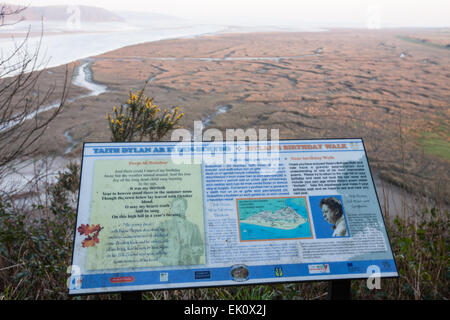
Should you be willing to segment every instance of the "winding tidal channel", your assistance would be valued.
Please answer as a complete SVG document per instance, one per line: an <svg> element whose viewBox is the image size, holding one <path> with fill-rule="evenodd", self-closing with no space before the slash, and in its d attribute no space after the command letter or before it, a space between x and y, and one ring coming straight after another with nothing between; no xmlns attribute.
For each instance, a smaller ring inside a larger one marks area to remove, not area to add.
<svg viewBox="0 0 450 320"><path fill-rule="evenodd" d="M31 183L35 183L44 179L48 182L54 178L56 174L64 168L70 160L63 157L53 157L55 158L33 159L19 159L12 164L8 170L8 174L2 180L0 186L1 190L7 192L28 192L28 189L34 186L26 187ZM70 103L83 98L99 95L108 91L107 86L97 83L93 81L91 66L94 61L91 59L81 60L75 71L72 80L72 84L89 90L89 92L69 99L65 102ZM28 115L26 118L19 121L11 121L0 127L0 132L11 128L24 121L33 119L37 114L51 110L59 107L60 103L54 103L42 107L38 110ZM65 149L64 154L69 154L79 142L74 140L70 133L71 127L64 132L64 136L71 145Z"/></svg>
<svg viewBox="0 0 450 320"><path fill-rule="evenodd" d="M81 60L75 71L75 73L72 79L72 84L86 89L90 91L90 92L68 100L68 102L73 102L80 99L93 96L97 96L108 91L107 86L97 83L93 81L93 74L91 68L91 66L94 61L92 58L88 60ZM70 144L65 150L64 154L70 153L73 149L79 142L78 141L74 141L70 131L73 128L69 128L64 132L64 136Z"/></svg>

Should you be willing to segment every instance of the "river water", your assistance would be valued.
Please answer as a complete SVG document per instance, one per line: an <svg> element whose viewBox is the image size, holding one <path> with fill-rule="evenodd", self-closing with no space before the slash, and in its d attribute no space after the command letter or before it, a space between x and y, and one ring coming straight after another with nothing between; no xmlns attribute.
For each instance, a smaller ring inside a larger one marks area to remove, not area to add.
<svg viewBox="0 0 450 320"><path fill-rule="evenodd" d="M46 22L43 27L38 23L25 22L16 25L0 27L0 32L4 37L0 39L0 50L4 57L8 57L23 43L25 35L29 27L32 32L39 34L42 27L44 36L32 36L26 42L22 52L37 53L37 70L53 67L94 56L130 45L166 39L190 37L219 33L227 30L227 26L215 25L203 25L195 24L185 21L179 21L173 22L161 21L153 23L138 24L120 23L83 23L80 30L68 30L65 22ZM10 67L19 62L21 55L15 55L18 59L12 59L9 63Z"/></svg>

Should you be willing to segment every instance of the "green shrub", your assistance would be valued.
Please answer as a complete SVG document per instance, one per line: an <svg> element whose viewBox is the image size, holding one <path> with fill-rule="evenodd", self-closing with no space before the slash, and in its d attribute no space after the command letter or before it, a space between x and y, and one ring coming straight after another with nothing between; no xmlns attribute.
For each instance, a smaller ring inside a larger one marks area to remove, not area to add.
<svg viewBox="0 0 450 320"><path fill-rule="evenodd" d="M65 298L67 290L65 284L68 276L66 272L71 260L73 233L76 215L73 203L70 198L75 196L75 190L78 190L79 169L77 165L69 164L69 172L59 172L56 183L45 190L46 195L49 200L49 205L34 204L27 208L15 209L10 201L0 201L0 298L25 299L58 299Z"/></svg>
<svg viewBox="0 0 450 320"><path fill-rule="evenodd" d="M449 285L448 248L449 240L448 236L449 212L441 212L433 207L431 210L425 209L420 215L406 219L396 217L393 224L387 227L399 274L399 279L382 279L380 290L368 290L365 281L355 281L353 286L355 297L369 299L449 299Z"/></svg>

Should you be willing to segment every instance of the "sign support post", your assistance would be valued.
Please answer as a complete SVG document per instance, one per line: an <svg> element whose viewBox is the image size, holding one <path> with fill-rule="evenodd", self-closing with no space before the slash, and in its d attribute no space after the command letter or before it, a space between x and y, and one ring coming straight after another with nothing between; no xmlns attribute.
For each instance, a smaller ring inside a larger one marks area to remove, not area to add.
<svg viewBox="0 0 450 320"><path fill-rule="evenodd" d="M131 300L141 301L142 299L142 292L140 291L134 291L132 292L122 292L121 295L121 300L124 301L133 301Z"/></svg>
<svg viewBox="0 0 450 320"><path fill-rule="evenodd" d="M351 280L347 279L340 279L338 280L333 280L329 281L328 295L328 299L331 300L351 300Z"/></svg>

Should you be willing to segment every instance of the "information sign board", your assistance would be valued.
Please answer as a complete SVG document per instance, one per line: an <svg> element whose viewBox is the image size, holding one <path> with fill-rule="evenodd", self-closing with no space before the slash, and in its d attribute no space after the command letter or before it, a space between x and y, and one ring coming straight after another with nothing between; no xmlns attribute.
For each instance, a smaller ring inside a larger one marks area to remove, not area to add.
<svg viewBox="0 0 450 320"><path fill-rule="evenodd" d="M362 139L339 139L335 140L297 140L221 142L96 143L84 143L82 167L73 254L72 273L68 281L70 294L75 294L148 290L299 281L367 278L374 275L381 277L394 277L398 275L371 174Z"/></svg>

